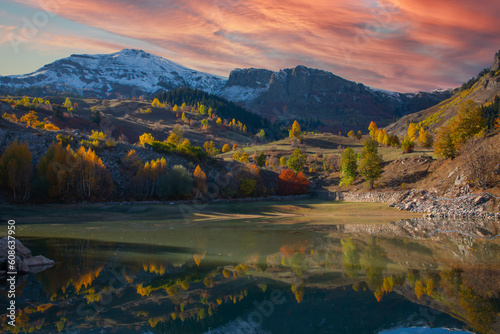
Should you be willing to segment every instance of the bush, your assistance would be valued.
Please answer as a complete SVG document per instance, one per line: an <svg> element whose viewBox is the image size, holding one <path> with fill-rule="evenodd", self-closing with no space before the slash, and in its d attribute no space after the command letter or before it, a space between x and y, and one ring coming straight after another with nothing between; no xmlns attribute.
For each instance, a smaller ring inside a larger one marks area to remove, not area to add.
<svg viewBox="0 0 500 334"><path fill-rule="evenodd" d="M409 153L413 152L415 144L408 136L405 136L402 142L401 143L401 147L405 153Z"/></svg>
<svg viewBox="0 0 500 334"><path fill-rule="evenodd" d="M192 189L193 179L191 175L186 168L181 165L177 165L172 168L172 171L168 174L163 175L158 182L158 196L165 198L173 198L178 199L186 196L190 193Z"/></svg>

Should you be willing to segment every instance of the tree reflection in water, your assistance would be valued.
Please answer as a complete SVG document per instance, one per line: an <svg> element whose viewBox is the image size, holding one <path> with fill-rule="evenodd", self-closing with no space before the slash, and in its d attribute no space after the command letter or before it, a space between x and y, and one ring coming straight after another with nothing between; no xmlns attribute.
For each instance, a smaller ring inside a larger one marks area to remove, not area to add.
<svg viewBox="0 0 500 334"><path fill-rule="evenodd" d="M290 311L316 303L334 302L336 295L357 294L367 305L373 301L381 305L372 312L386 312L387 305L401 306L401 299L419 307L439 309L435 314L444 312L465 323L478 333L498 333L499 323L500 270L488 264L489 270L475 257L473 263L465 257L462 266L448 265L447 259L453 258L442 252L428 252L436 244L430 240L410 241L418 244L409 249L407 241L360 235L338 235L338 236L280 246L279 251L271 254L253 254L241 263L218 263L208 259L210 254L201 248L187 256L183 254L183 263L163 261L161 257L148 261L149 256L165 251L151 246L136 247L137 257L117 258L116 252L122 245L76 240L35 240L37 253L47 254L62 265L35 275L30 275L19 289L19 310L17 316L17 331L53 332L80 329L100 328L105 332L113 330L136 332L151 330L158 332L180 333L201 332L222 325L252 312L257 302L270 299L273 290L279 289L289 295L288 302L281 307ZM488 249L488 259L498 258L500 246L493 243L489 245L472 243L470 249ZM397 321L388 316L380 326L394 325ZM450 250L457 240L449 239L443 241ZM434 262L442 263L443 270L434 270ZM317 300L317 293L334 299ZM348 299L343 299L346 309L353 306ZM2 330L8 331L13 329L3 325ZM35 300L27 296L42 296ZM282 311L276 309L276 317ZM380 313L382 319L388 315Z"/></svg>

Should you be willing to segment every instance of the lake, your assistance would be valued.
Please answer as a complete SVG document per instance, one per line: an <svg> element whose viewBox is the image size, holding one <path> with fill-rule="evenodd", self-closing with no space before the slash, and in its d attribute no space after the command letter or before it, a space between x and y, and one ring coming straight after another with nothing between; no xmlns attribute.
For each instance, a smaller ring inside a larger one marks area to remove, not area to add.
<svg viewBox="0 0 500 334"><path fill-rule="evenodd" d="M56 261L54 266L39 273L19 276L16 299L18 310L16 331L41 333L379 333L495 333L500 333L500 238L493 239L500 229L497 222L426 221L411 213L395 211L383 204L367 203L326 203L312 200L303 202L200 205L145 205L2 207L2 221L15 218L18 239L36 255L43 255ZM5 291L0 298L0 308L5 311L8 300ZM13 330L2 320L2 332Z"/></svg>

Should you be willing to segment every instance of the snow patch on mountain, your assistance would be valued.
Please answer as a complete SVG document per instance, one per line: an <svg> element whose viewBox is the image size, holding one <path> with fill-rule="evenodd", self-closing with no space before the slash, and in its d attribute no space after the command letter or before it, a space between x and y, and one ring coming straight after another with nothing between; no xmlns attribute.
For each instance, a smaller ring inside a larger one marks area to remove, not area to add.
<svg viewBox="0 0 500 334"><path fill-rule="evenodd" d="M51 87L56 90L65 91L71 91L84 95L105 95L113 91L120 92L128 91L130 95L134 91L148 93L152 93L161 89L169 90L181 87L188 87L202 90L215 94L219 92L226 83L226 78L197 71L183 66L161 57L150 54L141 50L125 49L119 52L110 54L92 55L88 54L74 55L56 61L43 67L35 72L23 75L13 75L0 77L0 87L9 90L38 87Z"/></svg>

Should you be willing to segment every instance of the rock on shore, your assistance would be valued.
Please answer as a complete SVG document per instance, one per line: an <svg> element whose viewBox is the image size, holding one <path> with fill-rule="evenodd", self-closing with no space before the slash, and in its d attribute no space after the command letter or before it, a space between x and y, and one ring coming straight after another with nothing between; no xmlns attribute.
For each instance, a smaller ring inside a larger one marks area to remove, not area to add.
<svg viewBox="0 0 500 334"><path fill-rule="evenodd" d="M16 270L18 274L29 273L31 272L34 273L42 271L54 265L55 263L54 261L40 255L36 256L32 255L30 250L22 244L19 240L15 239L15 256ZM8 252L9 250L8 237L3 237L5 238L0 239L0 276L4 275L9 271L8 268Z"/></svg>
<svg viewBox="0 0 500 334"><path fill-rule="evenodd" d="M400 210L405 210L413 212L426 213L424 217L429 218L473 219L500 219L500 213L491 212L494 208L494 197L488 193L478 194L471 194L455 199L451 199L436 197L425 190L411 190L402 195L399 200L390 205Z"/></svg>

